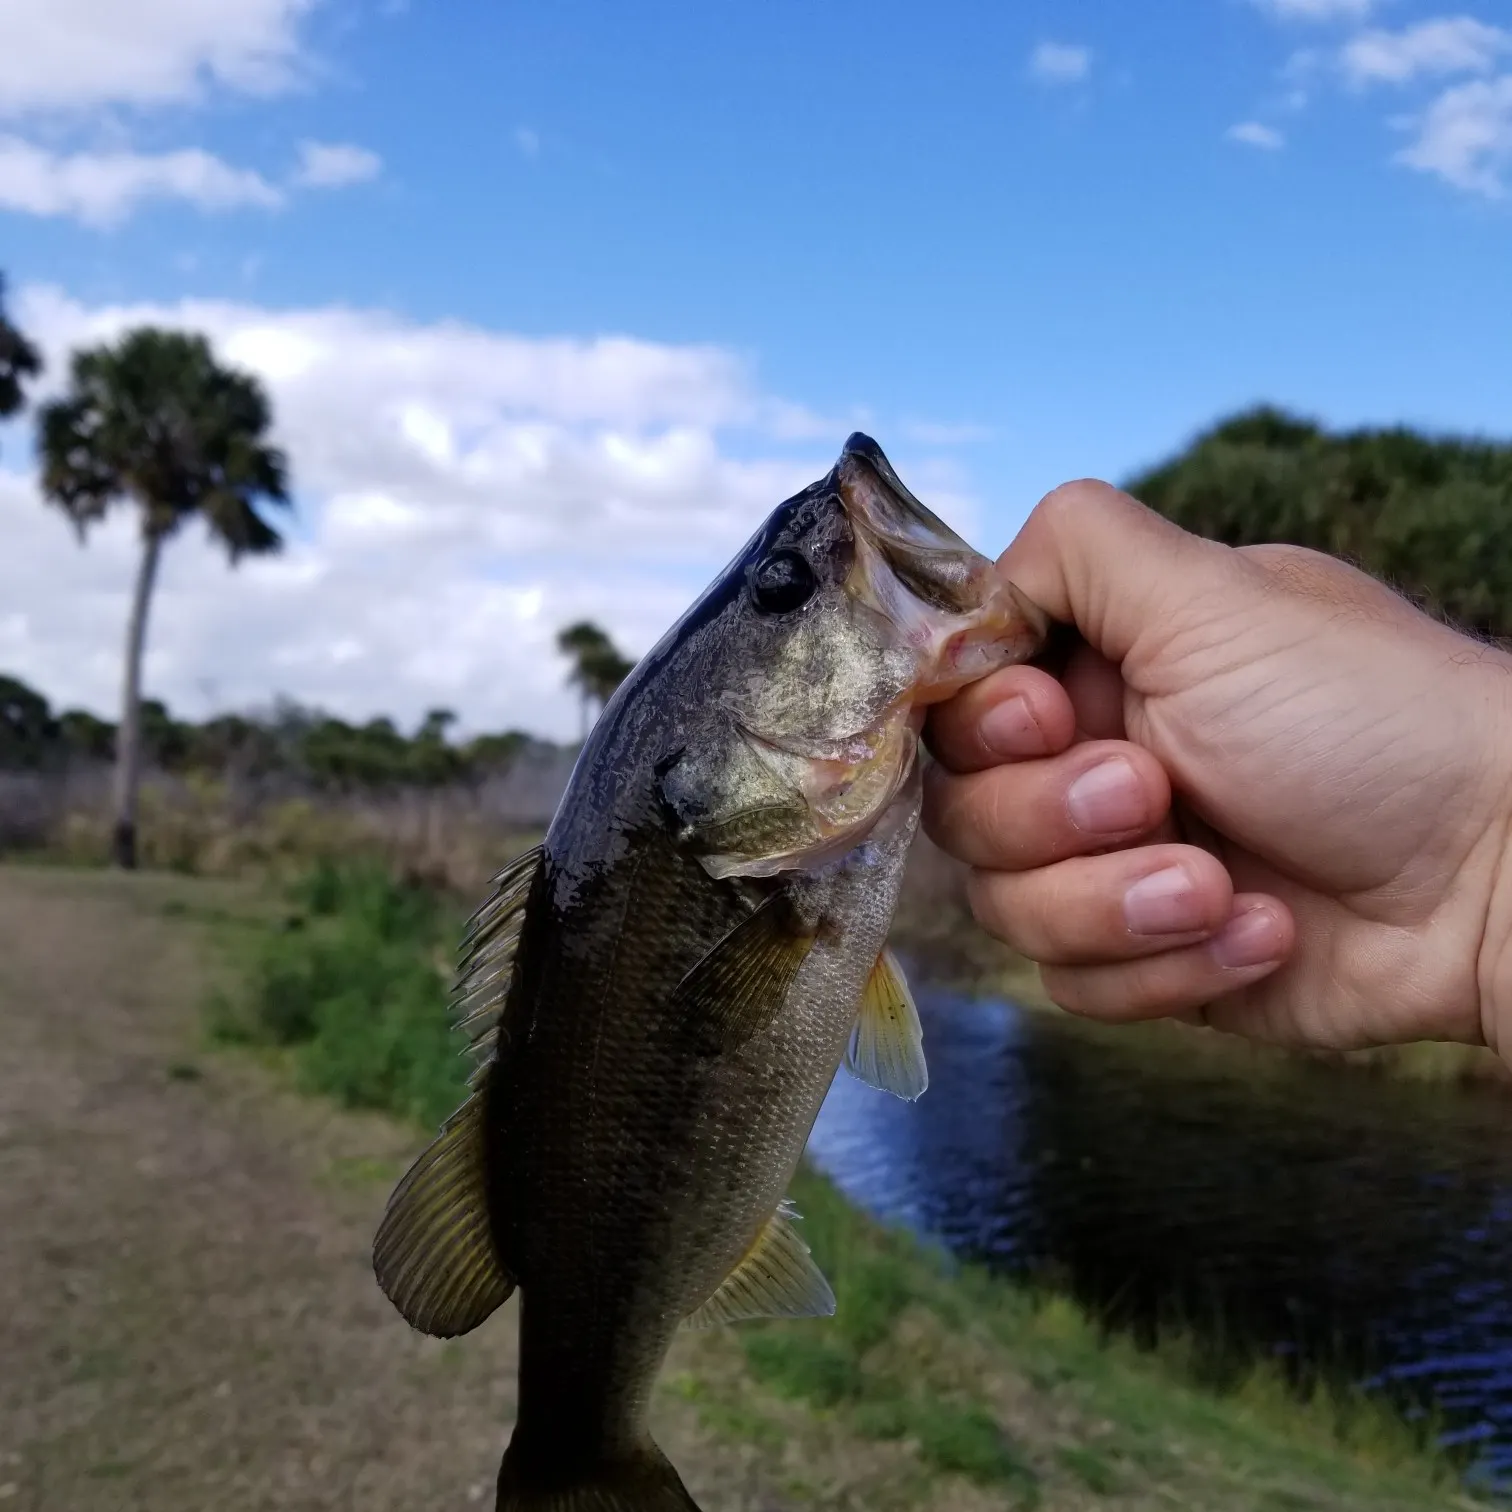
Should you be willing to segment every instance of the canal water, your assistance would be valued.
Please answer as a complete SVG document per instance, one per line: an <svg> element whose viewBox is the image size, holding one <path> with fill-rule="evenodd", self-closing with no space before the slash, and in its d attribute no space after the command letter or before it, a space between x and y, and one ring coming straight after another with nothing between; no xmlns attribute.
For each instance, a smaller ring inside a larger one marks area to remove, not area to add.
<svg viewBox="0 0 1512 1512"><path fill-rule="evenodd" d="M1150 1035L1099 1029L1003 1003L920 993L931 1087L911 1106L839 1074L808 1146L812 1160L861 1205L1006 1272L1053 1278L1116 1324L1147 1335L1164 1322L1180 1322L1235 1349L1276 1354L1303 1372L1317 1364L1436 1401L1452 1440L1475 1447L1474 1478L1512 1488L1512 1097L1491 1088L1448 1088L1391 1081L1320 1064L1281 1068L1268 1059L1220 1057L1185 1043L1153 1053Z"/></svg>

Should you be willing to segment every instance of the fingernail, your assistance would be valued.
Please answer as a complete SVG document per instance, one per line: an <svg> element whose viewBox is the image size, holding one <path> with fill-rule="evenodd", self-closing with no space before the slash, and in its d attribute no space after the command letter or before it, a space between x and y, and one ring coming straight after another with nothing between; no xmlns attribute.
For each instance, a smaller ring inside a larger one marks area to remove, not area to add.
<svg viewBox="0 0 1512 1512"><path fill-rule="evenodd" d="M1047 754L1048 749L1044 736L1034 718L1027 701L1022 696L1015 696L991 708L980 720L979 733L982 743L991 754L1003 757L1029 757Z"/></svg>
<svg viewBox="0 0 1512 1512"><path fill-rule="evenodd" d="M1126 925L1132 933L1140 935L1157 935L1189 932L1201 928L1204 919L1201 899L1191 877L1183 867L1177 866L1157 871L1131 884L1125 892L1123 906Z"/></svg>
<svg viewBox="0 0 1512 1512"><path fill-rule="evenodd" d="M1067 793L1067 807L1072 821L1079 829L1095 833L1113 834L1137 829L1148 821L1149 809L1142 787L1131 764L1123 758L1117 756L1090 769L1073 782Z"/></svg>
<svg viewBox="0 0 1512 1512"><path fill-rule="evenodd" d="M1278 923L1268 909L1261 908L1251 910L1230 920L1208 946L1217 964L1226 969L1238 969L1266 964L1279 959L1282 952L1282 943Z"/></svg>

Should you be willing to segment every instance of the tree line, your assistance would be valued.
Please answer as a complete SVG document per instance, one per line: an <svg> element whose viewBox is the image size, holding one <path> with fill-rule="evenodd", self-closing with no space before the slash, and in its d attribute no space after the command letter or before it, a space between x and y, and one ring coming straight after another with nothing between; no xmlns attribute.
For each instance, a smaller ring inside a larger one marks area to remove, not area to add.
<svg viewBox="0 0 1512 1512"><path fill-rule="evenodd" d="M530 739L518 730L479 736L459 746L446 739L454 714L436 708L407 736L387 717L359 725L284 703L266 718L229 714L195 725L174 719L162 702L142 697L141 672L152 596L165 546L191 520L201 521L232 563L282 549L281 515L291 507L287 459L270 441L272 407L256 377L218 363L206 338L197 334L142 327L71 356L65 392L37 410L36 443L43 498L62 512L82 540L113 508L131 508L139 528L140 550L128 617L120 718L114 725L80 709L53 715L44 696L15 678L0 676L0 766L42 767L81 757L113 760L115 767L113 857L120 866L135 866L139 782L145 760L170 770L200 767L256 774L289 769L320 783L445 783L505 766ZM564 629L557 643L572 665L569 680L581 693L585 733L590 709L603 704L632 667L600 628L584 621ZM18 414L43 365L40 351L7 316L0 276L0 420Z"/></svg>
<svg viewBox="0 0 1512 1512"><path fill-rule="evenodd" d="M1450 621L1489 638L1512 639L1512 444L1485 439L1427 435L1405 427L1367 427L1336 432L1275 407L1261 406L1222 421L1198 436L1176 456L1128 482L1135 496L1191 531L1236 546L1278 541L1305 546L1347 559Z"/></svg>
<svg viewBox="0 0 1512 1512"><path fill-rule="evenodd" d="M282 776L319 788L344 791L397 786L430 786L475 782L507 770L525 749L546 744L520 729L480 734L459 742L449 738L456 715L442 707L429 711L411 732L403 732L391 718L379 716L357 724L285 699L260 714L221 714L199 722L177 719L161 700L143 698L140 704L142 757L145 765L173 774L197 773L256 780ZM61 771L75 764L114 761L118 726L80 708L54 711L45 695L14 676L0 674L0 770Z"/></svg>

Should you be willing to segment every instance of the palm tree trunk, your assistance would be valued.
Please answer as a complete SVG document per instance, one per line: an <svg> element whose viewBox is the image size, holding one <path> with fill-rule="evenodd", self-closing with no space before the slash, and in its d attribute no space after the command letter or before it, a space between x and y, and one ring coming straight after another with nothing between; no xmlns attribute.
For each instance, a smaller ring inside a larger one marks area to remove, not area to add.
<svg viewBox="0 0 1512 1512"><path fill-rule="evenodd" d="M145 534L128 627L121 716L116 749L115 793L115 818L112 849L115 864L127 870L137 866L137 813L142 760L140 682L149 605L161 551L162 537L154 531Z"/></svg>

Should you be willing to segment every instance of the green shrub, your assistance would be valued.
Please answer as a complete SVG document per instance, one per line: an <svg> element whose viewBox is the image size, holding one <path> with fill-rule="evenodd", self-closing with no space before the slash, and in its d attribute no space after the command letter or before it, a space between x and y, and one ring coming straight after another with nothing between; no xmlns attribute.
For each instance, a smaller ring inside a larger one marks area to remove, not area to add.
<svg viewBox="0 0 1512 1512"><path fill-rule="evenodd" d="M918 1441L920 1458L939 1470L961 1474L982 1484L1015 1484L1026 1497L1037 1484L1037 1477L1016 1450L994 1417L978 1404L957 1404L924 1392L910 1406L906 1432Z"/></svg>
<svg viewBox="0 0 1512 1512"><path fill-rule="evenodd" d="M436 1126L465 1095L466 1066L460 1055L462 1043L450 1026L444 939L457 931L433 896L422 889L397 884L379 867L321 862L290 888L290 898L301 910L257 942L244 1000L237 1005L220 1004L212 1019L221 1038L293 1049L301 1084L350 1106L383 1109Z"/></svg>
<svg viewBox="0 0 1512 1512"><path fill-rule="evenodd" d="M849 1348L811 1333L775 1331L750 1332L743 1339L746 1356L754 1374L781 1396L806 1401L816 1406L833 1407L860 1394L863 1382L860 1367Z"/></svg>
<svg viewBox="0 0 1512 1512"><path fill-rule="evenodd" d="M851 1257L849 1263L837 1268L837 1305L835 1324L844 1339L859 1353L864 1353L890 1336L897 1317L915 1296L914 1286L905 1266L897 1257L886 1252L864 1258Z"/></svg>
<svg viewBox="0 0 1512 1512"><path fill-rule="evenodd" d="M1100 1495L1114 1495L1121 1489L1121 1481L1114 1467L1105 1456L1092 1449L1075 1446L1066 1446L1057 1451L1057 1460L1089 1490Z"/></svg>

